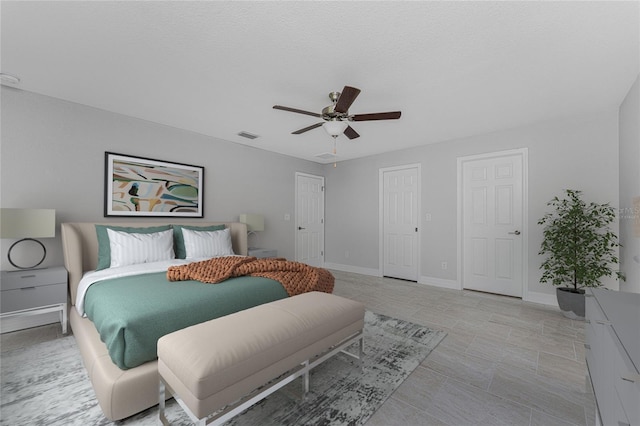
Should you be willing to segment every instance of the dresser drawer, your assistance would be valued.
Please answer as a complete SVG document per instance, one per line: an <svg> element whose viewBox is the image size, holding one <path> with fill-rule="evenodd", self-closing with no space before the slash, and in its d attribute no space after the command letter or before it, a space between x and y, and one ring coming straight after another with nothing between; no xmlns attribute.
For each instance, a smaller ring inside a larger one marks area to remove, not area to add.
<svg viewBox="0 0 640 426"><path fill-rule="evenodd" d="M585 356L594 389L599 394L603 392L602 377L607 375L603 373L603 363L606 359L604 352L605 348L601 343L605 337L606 317L595 298L589 295L585 299L586 318L585 325Z"/></svg>
<svg viewBox="0 0 640 426"><path fill-rule="evenodd" d="M609 321L599 304L595 297L589 294L585 294L585 311L589 314L588 321L592 322L601 321L599 322L605 321Z"/></svg>
<svg viewBox="0 0 640 426"><path fill-rule="evenodd" d="M0 298L1 312L4 313L56 304L67 303L67 283L61 283L59 284L54 284L39 286L26 287L12 290L5 290L1 292Z"/></svg>
<svg viewBox="0 0 640 426"><path fill-rule="evenodd" d="M609 360L613 365L614 386L627 420L627 423L634 425L640 424L640 375L628 357L624 348L616 337L615 342L615 351Z"/></svg>
<svg viewBox="0 0 640 426"><path fill-rule="evenodd" d="M598 415L600 421L596 424L611 425L640 425L640 361L640 335L638 329L638 321L640 309L640 294L619 292L603 289L589 289L586 300L587 318L585 325L585 340L591 351L587 351L587 363L592 381Z"/></svg>
<svg viewBox="0 0 640 426"><path fill-rule="evenodd" d="M19 289L25 287L30 287L54 284L67 283L67 272L65 268L61 267L54 267L35 270L21 271L2 271L0 285L2 290L10 290Z"/></svg>

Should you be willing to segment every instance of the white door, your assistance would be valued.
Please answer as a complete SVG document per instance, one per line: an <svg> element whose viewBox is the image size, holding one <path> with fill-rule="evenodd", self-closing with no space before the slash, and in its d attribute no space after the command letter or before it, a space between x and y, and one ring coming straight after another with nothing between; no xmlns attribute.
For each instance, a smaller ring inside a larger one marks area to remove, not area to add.
<svg viewBox="0 0 640 426"><path fill-rule="evenodd" d="M512 153L512 155L497 156L466 161L462 162L462 283L464 288L518 297L523 297L523 264L524 182L523 165L524 159L522 154Z"/></svg>
<svg viewBox="0 0 640 426"><path fill-rule="evenodd" d="M383 227L382 231L383 239L383 276L418 281L418 195L419 175L417 167L384 170L382 174L383 196Z"/></svg>
<svg viewBox="0 0 640 426"><path fill-rule="evenodd" d="M300 173L296 173L296 260L313 266L322 267L324 264L324 178L320 176L309 175Z"/></svg>

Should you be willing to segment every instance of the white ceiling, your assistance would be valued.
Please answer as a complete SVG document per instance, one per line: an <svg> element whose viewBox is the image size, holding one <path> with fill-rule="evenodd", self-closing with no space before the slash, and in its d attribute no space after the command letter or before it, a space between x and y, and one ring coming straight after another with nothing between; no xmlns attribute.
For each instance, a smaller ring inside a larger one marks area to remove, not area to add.
<svg viewBox="0 0 640 426"><path fill-rule="evenodd" d="M317 112L331 103L327 94L349 84L363 90L349 110L353 114L402 110L401 120L351 123L362 137L351 141L342 135L338 140L338 161L519 126L525 124L619 106L639 72L639 2L272 2L92 2L1 2L1 71L21 77L18 88L321 163L333 162L316 157L332 150L332 140L321 127L298 136L289 133L320 121L313 117L271 109L276 104ZM261 137L252 141L237 135L242 130Z"/></svg>

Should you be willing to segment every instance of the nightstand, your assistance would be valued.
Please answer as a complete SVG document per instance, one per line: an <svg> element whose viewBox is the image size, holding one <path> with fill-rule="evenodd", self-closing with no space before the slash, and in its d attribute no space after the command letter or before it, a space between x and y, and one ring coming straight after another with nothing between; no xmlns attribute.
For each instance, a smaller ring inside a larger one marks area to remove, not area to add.
<svg viewBox="0 0 640 426"><path fill-rule="evenodd" d="M3 319L16 316L37 315L52 312L59 312L63 335L67 333L67 271L63 266L38 269L11 271L2 271L0 285L1 289L0 300L0 318Z"/></svg>
<svg viewBox="0 0 640 426"><path fill-rule="evenodd" d="M248 251L248 255L251 256L258 258L273 258L277 257L277 250L260 248L249 248Z"/></svg>

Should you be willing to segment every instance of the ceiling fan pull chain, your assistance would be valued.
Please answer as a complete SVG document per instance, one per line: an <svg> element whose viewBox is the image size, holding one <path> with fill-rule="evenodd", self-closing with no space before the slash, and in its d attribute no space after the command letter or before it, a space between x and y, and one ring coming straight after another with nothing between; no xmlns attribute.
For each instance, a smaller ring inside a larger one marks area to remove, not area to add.
<svg viewBox="0 0 640 426"><path fill-rule="evenodd" d="M336 143L337 136L333 136L333 144L334 164L334 168L338 167L337 166L336 161L337 154Z"/></svg>

